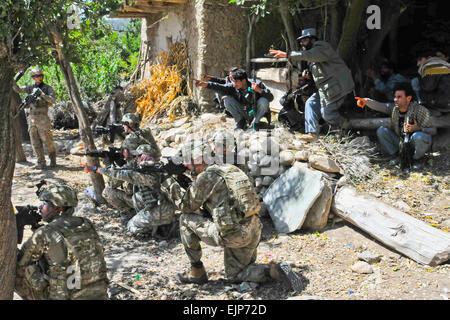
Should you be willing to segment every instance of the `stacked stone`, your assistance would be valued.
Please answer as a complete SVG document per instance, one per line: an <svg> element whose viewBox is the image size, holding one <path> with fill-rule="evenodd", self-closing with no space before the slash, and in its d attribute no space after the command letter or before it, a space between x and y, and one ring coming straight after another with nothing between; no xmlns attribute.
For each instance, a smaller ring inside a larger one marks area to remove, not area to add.
<svg viewBox="0 0 450 320"><path fill-rule="evenodd" d="M253 181L256 191L262 200L263 194L273 182L277 178L291 166L294 159L292 153L288 151L284 151L280 153L280 149L285 149L285 145L280 145L278 136L269 136L264 132L253 132L251 133L244 133L237 136L238 161L245 170L248 175Z"/></svg>

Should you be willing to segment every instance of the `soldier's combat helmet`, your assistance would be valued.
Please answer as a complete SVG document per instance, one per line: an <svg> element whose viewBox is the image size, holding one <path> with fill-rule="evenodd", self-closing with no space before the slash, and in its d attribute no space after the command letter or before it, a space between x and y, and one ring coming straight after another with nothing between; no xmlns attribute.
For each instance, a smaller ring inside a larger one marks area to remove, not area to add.
<svg viewBox="0 0 450 320"><path fill-rule="evenodd" d="M65 184L52 184L40 192L39 196L39 200L49 202L55 206L64 207L76 207L78 203L77 193L72 188Z"/></svg>
<svg viewBox="0 0 450 320"><path fill-rule="evenodd" d="M140 124L141 119L139 115L132 113L128 113L124 115L123 116L121 122L123 124L129 125L130 124Z"/></svg>
<svg viewBox="0 0 450 320"><path fill-rule="evenodd" d="M156 150L152 145L146 144L145 144L138 146L136 149L131 151L131 153L135 156L139 156L143 154L145 154L151 157L155 158L159 157L159 150Z"/></svg>
<svg viewBox="0 0 450 320"><path fill-rule="evenodd" d="M31 77L40 76L44 76L44 74L42 70L38 67L36 67L31 70L30 75Z"/></svg>
<svg viewBox="0 0 450 320"><path fill-rule="evenodd" d="M122 150L126 149L130 152L136 150L141 143L141 141L138 137L129 135L122 141L121 148Z"/></svg>

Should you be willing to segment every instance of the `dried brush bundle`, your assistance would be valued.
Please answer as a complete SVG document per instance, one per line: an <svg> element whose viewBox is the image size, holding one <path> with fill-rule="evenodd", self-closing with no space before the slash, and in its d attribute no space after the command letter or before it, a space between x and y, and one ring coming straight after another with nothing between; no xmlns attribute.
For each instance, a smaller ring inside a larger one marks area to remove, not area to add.
<svg viewBox="0 0 450 320"><path fill-rule="evenodd" d="M372 164L372 160L376 159L378 153L376 144L371 141L367 136L357 137L347 136L340 138L330 135L320 141L323 147L330 153L332 158L336 161L347 177L350 181L356 184L368 179L371 179L375 173L375 170Z"/></svg>

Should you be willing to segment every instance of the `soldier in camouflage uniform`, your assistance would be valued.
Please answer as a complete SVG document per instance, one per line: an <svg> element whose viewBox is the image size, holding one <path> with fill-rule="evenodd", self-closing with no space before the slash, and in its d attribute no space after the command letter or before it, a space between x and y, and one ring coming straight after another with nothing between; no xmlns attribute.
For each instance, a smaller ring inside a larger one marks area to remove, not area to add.
<svg viewBox="0 0 450 320"><path fill-rule="evenodd" d="M41 191L39 198L43 203L39 206L43 220L48 223L36 230L28 241L24 243L19 253L16 274L15 290L24 300L35 300L102 299L106 298L108 281L102 244L92 222L85 218L72 216L78 201L76 192L65 184L54 184Z"/></svg>
<svg viewBox="0 0 450 320"><path fill-rule="evenodd" d="M215 156L214 160L216 164L222 164L227 163L232 164L236 166L244 172L249 178L253 184L253 178L249 175L249 171L248 167L245 163L245 159L239 159L236 146L236 140L233 133L230 131L222 130L218 130L214 135L212 139L213 141L213 152Z"/></svg>
<svg viewBox="0 0 450 320"><path fill-rule="evenodd" d="M121 122L124 128L124 132L126 136L122 143L129 143L130 141L137 144L138 146L142 144L147 144L151 145L154 149L156 153L155 155L159 158L161 154L160 150L152 134L151 129L147 127L143 128L140 128L140 118L138 115L131 113L126 113L122 118Z"/></svg>
<svg viewBox="0 0 450 320"><path fill-rule="evenodd" d="M174 220L175 206L166 193L161 190L161 182L167 179L166 174L159 172L151 172L152 168L155 164L159 162L159 153L151 145L145 144L140 146L135 150L130 152L136 157L137 168L115 168L111 166L99 168L85 166L87 172L96 172L118 180L133 184L133 193L132 200L136 215L127 222L127 230L134 235L141 234L152 230L152 236L157 237L158 227L171 225Z"/></svg>
<svg viewBox="0 0 450 320"><path fill-rule="evenodd" d="M134 209L132 197L133 193L133 185L130 183L125 183L124 181L108 177L106 185L102 193L102 195L107 202L113 207L118 210L122 212L129 212L126 214L134 214ZM122 142L121 149L123 153L124 159L128 162L120 168L125 169L132 169L137 166L136 161L132 156L131 151L135 150L139 145L139 141L133 141L133 139L129 139ZM103 161L105 165L109 166L110 164L104 161Z"/></svg>
<svg viewBox="0 0 450 320"><path fill-rule="evenodd" d="M46 165L44 150L44 144L48 153L50 161L50 167L56 167L56 150L54 144L53 136L51 130L51 123L48 114L48 110L56 101L53 88L43 82L44 75L41 69L35 67L31 72L31 76L34 80L35 84L24 87L20 87L14 83L13 88L18 93L25 93L30 94L35 90L43 91L36 102L25 107L30 109L28 118L28 129L33 150L37 157L37 162L36 169L45 169Z"/></svg>
<svg viewBox="0 0 450 320"><path fill-rule="evenodd" d="M127 169L131 169L136 167L136 164L130 151L136 150L139 145L146 144L150 144L155 151L158 158L161 156L160 150L149 128L140 129L140 118L138 115L131 113L127 113L122 118L121 123L123 124L124 132L126 136L122 142L121 147L124 157L127 162L122 168ZM126 182L109 177L107 184L102 193L102 195L109 204L124 214L124 218L126 219L135 214L132 198L133 192L133 187L132 183ZM109 166L109 162L104 164Z"/></svg>
<svg viewBox="0 0 450 320"><path fill-rule="evenodd" d="M229 164L208 166L204 160L211 151L206 144L198 146L192 142L187 144L189 149L194 144L194 149L183 153L191 153L191 161L185 164L197 178L185 193L181 187L171 194L182 213L180 220L180 229L181 239L191 264L190 272L176 274L181 283L191 283L202 284L208 281L206 271L201 260L202 254L200 240L211 246L220 246L224 248L224 257L225 273L230 280L236 282L248 281L255 282L265 282L271 279L284 280L288 283L297 291L301 289L300 280L287 263L255 264L262 228L262 224L258 215L260 208L258 197L251 183L246 175L234 165Z"/></svg>

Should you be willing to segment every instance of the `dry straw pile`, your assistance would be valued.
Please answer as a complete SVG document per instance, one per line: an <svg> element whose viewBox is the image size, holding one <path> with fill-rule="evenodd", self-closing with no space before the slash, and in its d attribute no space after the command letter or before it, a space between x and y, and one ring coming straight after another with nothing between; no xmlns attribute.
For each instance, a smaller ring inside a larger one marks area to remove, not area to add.
<svg viewBox="0 0 450 320"><path fill-rule="evenodd" d="M179 116L185 115L189 113L190 100L191 92L187 82L188 66L187 46L185 41L170 44L169 52L163 52L157 57L155 62L149 67L150 77L140 82L131 90L139 97L136 101L136 113L140 114L144 123L149 121L154 122L158 119L165 118L170 123Z"/></svg>

